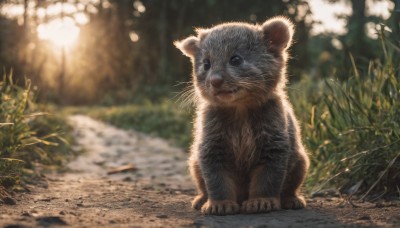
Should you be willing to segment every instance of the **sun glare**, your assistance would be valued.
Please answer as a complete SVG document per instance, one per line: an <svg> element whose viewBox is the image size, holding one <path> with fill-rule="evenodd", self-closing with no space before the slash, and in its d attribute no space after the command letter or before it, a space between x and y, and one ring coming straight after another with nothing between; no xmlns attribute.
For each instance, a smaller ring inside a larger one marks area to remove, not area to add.
<svg viewBox="0 0 400 228"><path fill-rule="evenodd" d="M57 19L53 20L48 23L39 25L37 29L38 35L40 39L49 41L57 46L62 47L68 47L73 45L76 41L78 37L80 32L80 28L78 27L73 19L69 17L62 19Z"/></svg>

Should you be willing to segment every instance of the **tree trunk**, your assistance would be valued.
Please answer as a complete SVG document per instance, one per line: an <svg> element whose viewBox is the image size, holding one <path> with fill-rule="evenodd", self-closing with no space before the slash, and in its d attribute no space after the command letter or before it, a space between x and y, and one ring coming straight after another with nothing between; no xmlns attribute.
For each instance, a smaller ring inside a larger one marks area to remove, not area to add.
<svg viewBox="0 0 400 228"><path fill-rule="evenodd" d="M166 76L167 56L167 0L162 0L162 7L160 16L159 27L159 40L160 50L159 69L159 76L164 78Z"/></svg>

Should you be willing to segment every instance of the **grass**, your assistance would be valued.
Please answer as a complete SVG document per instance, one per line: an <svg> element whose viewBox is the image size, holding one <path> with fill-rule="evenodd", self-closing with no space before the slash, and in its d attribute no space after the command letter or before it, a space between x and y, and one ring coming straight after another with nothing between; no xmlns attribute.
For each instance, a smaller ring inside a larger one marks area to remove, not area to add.
<svg viewBox="0 0 400 228"><path fill-rule="evenodd" d="M124 129L131 129L161 137L170 141L175 145L184 148L188 148L191 142L192 126L192 112L190 109L182 108L180 105L169 100L165 100L158 103L146 102L139 104L133 104L118 106L81 108L71 112L80 113L84 113L96 119L98 119Z"/></svg>
<svg viewBox="0 0 400 228"><path fill-rule="evenodd" d="M53 115L43 111L46 110L43 106L35 104L29 81L27 79L25 86L21 87L14 84L10 74L3 77L0 83L0 189L11 189L16 186L22 181L27 182L35 172L37 165L44 165L49 166L60 165L65 161L65 157L70 154L70 147L68 141L72 139L69 136L70 128L63 117L57 115Z"/></svg>
<svg viewBox="0 0 400 228"><path fill-rule="evenodd" d="M382 39L384 57L382 61L373 61L365 68L356 65L351 57L353 64L352 72L345 82L330 78L320 83L312 83L310 79L303 81L290 92L297 113L303 121L303 134L311 156L311 168L308 181L308 186L317 186L314 190L334 186L348 194L362 194L362 198L370 197L370 199L378 195L393 194L400 196L400 99L399 48L386 39Z"/></svg>

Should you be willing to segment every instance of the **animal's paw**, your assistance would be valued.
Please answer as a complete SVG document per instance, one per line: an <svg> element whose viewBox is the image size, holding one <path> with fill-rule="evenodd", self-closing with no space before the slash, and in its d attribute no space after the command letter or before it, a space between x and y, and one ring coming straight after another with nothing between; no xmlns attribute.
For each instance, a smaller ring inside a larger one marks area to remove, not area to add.
<svg viewBox="0 0 400 228"><path fill-rule="evenodd" d="M239 212L239 205L234 201L229 200L217 201L209 200L202 206L201 210L203 214L210 215L224 215L235 214Z"/></svg>
<svg viewBox="0 0 400 228"><path fill-rule="evenodd" d="M282 197L281 200L281 204L283 209L301 209L306 207L306 202L303 196L292 196L290 197Z"/></svg>
<svg viewBox="0 0 400 228"><path fill-rule="evenodd" d="M255 199L250 199L243 202L242 205L242 211L245 213L258 213L269 212L274 210L278 210L281 208L280 203L280 199L278 198L253 198Z"/></svg>
<svg viewBox="0 0 400 228"><path fill-rule="evenodd" d="M207 196L203 195L198 195L193 199L192 204L192 208L197 209L195 210L200 210L207 200Z"/></svg>

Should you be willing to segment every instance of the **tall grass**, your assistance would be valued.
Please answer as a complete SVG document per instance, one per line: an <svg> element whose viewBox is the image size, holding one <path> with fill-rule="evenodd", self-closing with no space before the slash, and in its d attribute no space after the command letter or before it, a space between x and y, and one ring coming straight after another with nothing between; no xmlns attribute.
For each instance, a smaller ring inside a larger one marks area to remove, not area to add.
<svg viewBox="0 0 400 228"><path fill-rule="evenodd" d="M312 166L309 177L309 184L319 183L318 187L323 188L325 184L338 186L343 192L351 194L362 193L362 198L376 194L395 193L399 194L400 184L400 98L399 48L382 36L382 43L383 61L371 61L364 71L362 66L356 66L352 57L353 69L347 81L342 82L332 78L328 79L323 83L312 84L308 81L303 82L295 88L306 87L302 94L294 88L291 93L297 114L308 122L304 124L303 131L304 137L310 151Z"/></svg>
<svg viewBox="0 0 400 228"><path fill-rule="evenodd" d="M63 118L44 112L36 111L42 108L33 102L33 94L28 80L23 88L13 83L11 74L2 77L4 78L0 82L0 186L8 188L18 184L21 179L22 174L33 173L28 170L33 170L37 164L54 165L62 163L69 151L69 144L63 134L67 133L71 130Z"/></svg>

